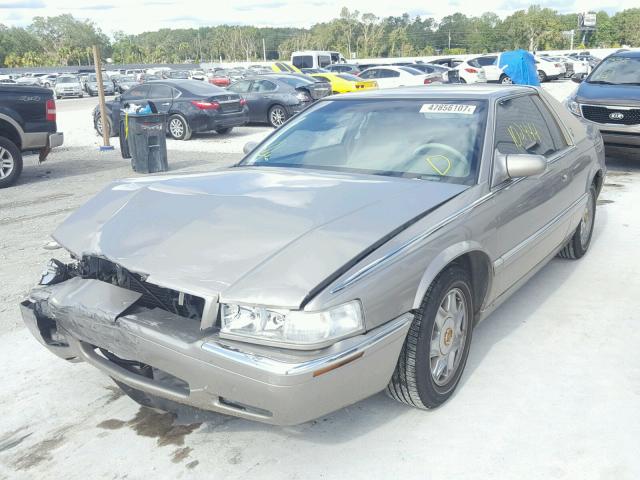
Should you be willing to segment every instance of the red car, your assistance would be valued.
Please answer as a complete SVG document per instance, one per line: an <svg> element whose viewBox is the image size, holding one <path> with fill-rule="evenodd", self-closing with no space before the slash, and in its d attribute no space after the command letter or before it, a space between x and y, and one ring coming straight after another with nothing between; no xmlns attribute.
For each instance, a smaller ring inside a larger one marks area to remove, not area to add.
<svg viewBox="0 0 640 480"><path fill-rule="evenodd" d="M209 83L210 83L216 86L225 88L230 85L231 82L229 77L225 76L214 76L209 78Z"/></svg>

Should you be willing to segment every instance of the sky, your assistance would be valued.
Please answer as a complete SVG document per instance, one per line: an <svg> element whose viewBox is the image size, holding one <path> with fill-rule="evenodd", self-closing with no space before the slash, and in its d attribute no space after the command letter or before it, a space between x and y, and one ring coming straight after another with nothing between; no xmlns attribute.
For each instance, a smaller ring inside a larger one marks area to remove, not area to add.
<svg viewBox="0 0 640 480"><path fill-rule="evenodd" d="M430 16L438 19L458 11L470 15L479 15L488 10L504 17L516 10L526 8L532 3L555 9L562 13L579 12L592 9L605 10L610 13L637 6L638 0L482 0L451 0L443 2L420 0L251 0L39 0L0 0L0 23L12 26L27 26L35 16L54 16L67 12L81 19L90 19L109 35L120 30L130 33L137 33L165 28L196 28L200 26L227 24L284 27L305 27L337 17L343 6L362 12L370 12L380 17L401 15L406 12L413 16Z"/></svg>

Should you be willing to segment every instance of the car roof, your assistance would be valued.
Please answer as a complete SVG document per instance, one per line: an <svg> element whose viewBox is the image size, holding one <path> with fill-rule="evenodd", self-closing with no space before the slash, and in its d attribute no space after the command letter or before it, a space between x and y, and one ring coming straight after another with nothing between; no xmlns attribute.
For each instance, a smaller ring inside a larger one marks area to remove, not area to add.
<svg viewBox="0 0 640 480"><path fill-rule="evenodd" d="M419 99L446 99L450 98L469 99L479 99L496 100L503 97L519 93L534 92L538 90L534 87L518 85L482 84L453 84L451 85L438 85L392 88L388 89L367 90L354 93L348 93L330 97L331 100L356 99L363 99L367 98L376 99L412 98Z"/></svg>

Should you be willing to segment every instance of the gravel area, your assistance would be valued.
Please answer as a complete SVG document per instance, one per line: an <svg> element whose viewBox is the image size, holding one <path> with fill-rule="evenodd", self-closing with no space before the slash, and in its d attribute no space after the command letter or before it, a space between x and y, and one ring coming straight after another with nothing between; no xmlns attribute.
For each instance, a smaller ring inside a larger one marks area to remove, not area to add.
<svg viewBox="0 0 640 480"><path fill-rule="evenodd" d="M176 416L141 408L120 393L111 380L87 364L71 364L58 359L38 344L22 325L17 304L37 280L46 260L63 252L44 250L51 231L71 212L111 181L135 175L117 150L99 153L90 118L96 99L58 101L59 126L65 133L65 146L54 151L47 162L39 166L35 157L28 157L20 184L0 192L0 362L4 365L0 393L0 479L172 478L277 479L392 478L415 479L635 479L640 478L638 451L640 432L640 332L637 322L640 225L631 213L640 201L640 157L620 156L614 151L608 160L610 171L599 203L591 252L579 262L554 260L475 330L468 364L456 395L439 410L428 412L407 408L380 394L313 422L294 427L275 427L185 408ZM171 172L209 171L239 160L244 142L262 139L271 129L247 126L224 136L214 134L198 136L188 142L167 141ZM561 101L576 87L572 82L555 82L545 85Z"/></svg>

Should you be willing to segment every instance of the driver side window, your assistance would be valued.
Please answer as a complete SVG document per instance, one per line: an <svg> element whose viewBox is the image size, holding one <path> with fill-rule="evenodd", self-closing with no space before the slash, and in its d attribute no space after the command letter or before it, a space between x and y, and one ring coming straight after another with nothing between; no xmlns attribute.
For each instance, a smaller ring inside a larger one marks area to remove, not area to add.
<svg viewBox="0 0 640 480"><path fill-rule="evenodd" d="M147 85L141 85L129 90L126 94L122 96L122 100L129 102L132 101L137 101L144 100L148 98L148 94L149 86Z"/></svg>
<svg viewBox="0 0 640 480"><path fill-rule="evenodd" d="M534 102L530 95L502 100L497 106L496 112L495 141L495 149L504 154L536 154L548 157L552 155L558 150L555 145L547 122Z"/></svg>

